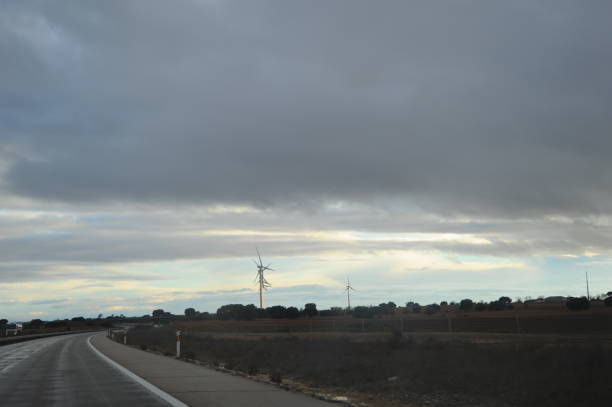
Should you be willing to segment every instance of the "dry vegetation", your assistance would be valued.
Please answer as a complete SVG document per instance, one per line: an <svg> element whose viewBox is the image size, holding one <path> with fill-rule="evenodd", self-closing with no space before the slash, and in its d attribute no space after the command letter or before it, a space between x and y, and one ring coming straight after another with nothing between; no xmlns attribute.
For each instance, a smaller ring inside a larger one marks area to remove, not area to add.
<svg viewBox="0 0 612 407"><path fill-rule="evenodd" d="M375 406L399 405L414 406L584 406L607 405L612 396L612 322L610 312L600 309L585 313L553 312L548 315L532 310L519 313L527 326L545 334L489 333L505 325L498 322L514 316L505 313L454 315L454 319L479 321L477 326L488 328L482 333L428 332L427 325L446 318L406 315L403 334L399 332L397 318L368 320L378 329L361 334L361 320L338 319L332 324L336 331L329 330L330 321L320 318L293 321L277 320L253 321L210 321L181 323L180 327L185 331L182 347L184 356L252 374L269 374L316 389L350 397ZM174 325L163 328L141 327L130 332L129 343L171 354L174 348ZM421 321L425 329L410 331L408 321Z"/></svg>

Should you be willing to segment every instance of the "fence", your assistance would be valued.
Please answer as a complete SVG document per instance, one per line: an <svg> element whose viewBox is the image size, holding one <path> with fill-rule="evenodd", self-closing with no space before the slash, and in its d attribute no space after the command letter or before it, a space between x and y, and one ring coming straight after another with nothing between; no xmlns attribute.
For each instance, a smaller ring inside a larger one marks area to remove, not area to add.
<svg viewBox="0 0 612 407"><path fill-rule="evenodd" d="M424 318L404 318L400 317L364 319L348 318L303 318L295 320L277 319L270 319L247 321L198 321L176 323L180 328L186 331L241 333L308 332L353 332L358 333L395 331L408 332L474 332L497 333L541 333L612 334L612 315L586 315L574 314L555 316L525 316L513 315L489 317L476 316L472 314L464 314L453 315L449 314Z"/></svg>

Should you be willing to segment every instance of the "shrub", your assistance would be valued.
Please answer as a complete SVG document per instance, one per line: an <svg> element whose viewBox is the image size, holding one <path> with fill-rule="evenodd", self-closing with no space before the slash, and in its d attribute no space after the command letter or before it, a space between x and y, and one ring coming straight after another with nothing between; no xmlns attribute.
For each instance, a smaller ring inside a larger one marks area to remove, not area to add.
<svg viewBox="0 0 612 407"><path fill-rule="evenodd" d="M141 350L146 351L148 348L146 344L141 344L140 347Z"/></svg>
<svg viewBox="0 0 612 407"><path fill-rule="evenodd" d="M612 307L612 296L608 296L610 297L605 298L604 303L606 306L611 307Z"/></svg>
<svg viewBox="0 0 612 407"><path fill-rule="evenodd" d="M195 352L189 350L182 353L182 357L186 359L196 359L196 357Z"/></svg>
<svg viewBox="0 0 612 407"><path fill-rule="evenodd" d="M282 374L280 371L280 370L275 369L269 373L269 377L272 382L277 383L282 383L283 377L282 379Z"/></svg>
<svg viewBox="0 0 612 407"><path fill-rule="evenodd" d="M256 375L259 371L259 367L254 363L249 363L246 370L248 370L245 372L249 375Z"/></svg>

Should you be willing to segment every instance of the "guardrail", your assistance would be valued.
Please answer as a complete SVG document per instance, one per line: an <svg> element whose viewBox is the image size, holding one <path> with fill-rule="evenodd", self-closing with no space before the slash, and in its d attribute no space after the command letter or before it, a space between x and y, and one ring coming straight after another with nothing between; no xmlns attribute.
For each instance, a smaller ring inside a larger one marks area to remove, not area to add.
<svg viewBox="0 0 612 407"><path fill-rule="evenodd" d="M72 334L95 332L100 331L96 329L97 330L89 330L71 331L57 332L41 334L24 335L5 337L0 337L0 346L16 343L22 342L35 339Z"/></svg>

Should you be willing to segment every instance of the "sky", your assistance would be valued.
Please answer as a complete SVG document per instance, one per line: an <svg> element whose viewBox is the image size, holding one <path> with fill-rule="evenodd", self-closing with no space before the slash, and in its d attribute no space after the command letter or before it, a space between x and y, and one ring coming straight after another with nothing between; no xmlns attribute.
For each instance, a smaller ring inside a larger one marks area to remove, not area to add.
<svg viewBox="0 0 612 407"><path fill-rule="evenodd" d="M7 0L0 2L0 318L23 320L118 314L143 315L157 308L181 314L186 307L212 312L227 303L258 303L253 260L257 247L271 267L266 305L318 303L319 308L347 305L343 287L350 276L354 304L447 301L585 294L585 272L589 273L592 295L612 291L612 32L610 2L553 0L477 1L271 1L191 0L61 1Z"/></svg>

